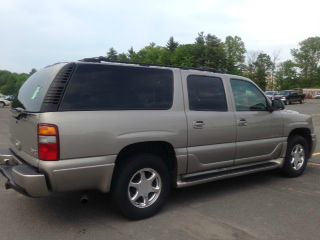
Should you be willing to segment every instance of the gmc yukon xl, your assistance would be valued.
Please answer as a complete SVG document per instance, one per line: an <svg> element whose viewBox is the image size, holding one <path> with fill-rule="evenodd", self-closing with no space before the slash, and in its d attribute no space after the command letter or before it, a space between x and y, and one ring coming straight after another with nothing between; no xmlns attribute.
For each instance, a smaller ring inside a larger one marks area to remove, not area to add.
<svg viewBox="0 0 320 240"><path fill-rule="evenodd" d="M266 170L279 169L288 177L297 177L303 173L316 144L316 140L311 117L291 111L285 110L281 101L268 99L259 87L247 78L203 70L175 68L106 62L98 58L93 58L75 62L54 64L35 73L26 81L19 91L18 97L13 103L10 124L11 144L8 149L0 150L0 170L7 180L5 186L32 197L46 196L53 192L98 190L104 193L110 192L119 210L128 218L137 219L149 217L156 213L164 204L171 188L179 188Z"/></svg>

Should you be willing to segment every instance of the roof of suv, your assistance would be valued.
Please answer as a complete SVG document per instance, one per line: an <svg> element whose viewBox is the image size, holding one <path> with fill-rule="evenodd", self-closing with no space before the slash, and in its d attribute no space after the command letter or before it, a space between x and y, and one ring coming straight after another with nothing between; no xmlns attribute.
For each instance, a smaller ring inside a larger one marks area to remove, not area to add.
<svg viewBox="0 0 320 240"><path fill-rule="evenodd" d="M171 66L152 64L138 63L134 63L118 61L110 61L108 58L100 56L100 57L85 58L78 61L76 62L79 63L92 63L111 64L118 65L131 66L150 67L164 68L167 69L176 69L193 70L204 71L208 72L212 72L216 73L225 74L225 72L217 70L213 68L203 67L198 68L186 67Z"/></svg>

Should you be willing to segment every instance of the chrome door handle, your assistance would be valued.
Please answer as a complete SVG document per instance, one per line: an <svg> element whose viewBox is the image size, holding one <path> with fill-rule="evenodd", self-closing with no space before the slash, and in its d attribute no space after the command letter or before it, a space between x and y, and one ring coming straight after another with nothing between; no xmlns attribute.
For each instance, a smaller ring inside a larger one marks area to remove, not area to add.
<svg viewBox="0 0 320 240"><path fill-rule="evenodd" d="M247 126L247 120L244 118L240 118L238 121L238 126Z"/></svg>
<svg viewBox="0 0 320 240"><path fill-rule="evenodd" d="M205 123L202 121L193 121L192 126L193 124L193 128L198 129L200 129L204 127Z"/></svg>

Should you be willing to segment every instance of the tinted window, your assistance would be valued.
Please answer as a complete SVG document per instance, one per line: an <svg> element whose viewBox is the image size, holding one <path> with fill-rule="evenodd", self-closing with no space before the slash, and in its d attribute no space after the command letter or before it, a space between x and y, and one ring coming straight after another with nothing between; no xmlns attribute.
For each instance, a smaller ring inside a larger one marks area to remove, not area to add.
<svg viewBox="0 0 320 240"><path fill-rule="evenodd" d="M235 79L231 79L231 84L237 111L266 111L267 109L267 101L265 97L262 93L255 85L248 81Z"/></svg>
<svg viewBox="0 0 320 240"><path fill-rule="evenodd" d="M220 78L214 77L204 76L192 75L187 78L188 91L189 101L189 106L190 110L203 111L227 111L227 105L225 93L222 81Z"/></svg>
<svg viewBox="0 0 320 240"><path fill-rule="evenodd" d="M52 81L59 71L65 64L58 64L51 66L38 71L31 76L26 81L22 86L19 91L18 97L13 102L13 108L17 107L21 107L28 111L33 112L40 112L41 107L43 100Z"/></svg>
<svg viewBox="0 0 320 240"><path fill-rule="evenodd" d="M83 65L79 65L68 86L62 103L60 109L65 111L72 110L137 110L150 109L159 110L168 109L172 106L173 96L173 75L172 71L164 69L144 68L138 67L116 66L91 64Z"/></svg>

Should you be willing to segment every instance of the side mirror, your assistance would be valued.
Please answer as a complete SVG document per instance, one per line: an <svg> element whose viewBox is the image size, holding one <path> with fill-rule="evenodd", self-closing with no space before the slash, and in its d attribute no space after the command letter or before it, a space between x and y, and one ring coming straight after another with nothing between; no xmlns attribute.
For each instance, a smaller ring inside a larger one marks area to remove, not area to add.
<svg viewBox="0 0 320 240"><path fill-rule="evenodd" d="M273 99L275 100L272 100L272 109L275 110L281 110L285 109L285 105L284 104L281 100L277 99Z"/></svg>

